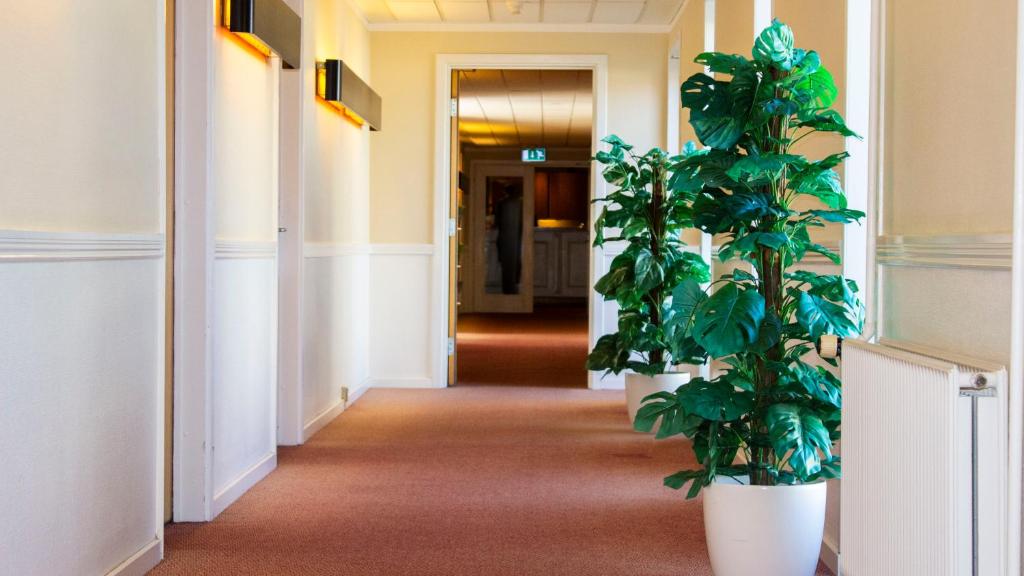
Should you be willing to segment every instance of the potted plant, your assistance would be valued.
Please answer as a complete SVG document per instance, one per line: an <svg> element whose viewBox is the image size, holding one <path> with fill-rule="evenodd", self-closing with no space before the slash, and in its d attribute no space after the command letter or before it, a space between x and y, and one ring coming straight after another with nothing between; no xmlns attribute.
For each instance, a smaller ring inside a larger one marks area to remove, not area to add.
<svg viewBox="0 0 1024 576"><path fill-rule="evenodd" d="M692 207L695 227L726 239L719 252L722 261L738 258L750 264L752 273L738 269L715 282L710 295L689 279L674 289L672 308L678 309L676 337L693 340L725 369L712 380L694 379L675 390L649 396L634 422L637 430L650 430L659 418L658 438L682 434L689 437L699 466L664 478L665 485L678 489L689 483L688 498L704 490L705 528L713 570L717 576L807 576L815 574L824 522L826 479L840 477L840 464L832 449L840 434L841 391L839 379L812 355L816 344L825 335L844 336L859 333L863 318L854 283L838 275L822 275L798 269L802 257L814 251L839 264L839 256L811 240L809 230L829 222L857 222L864 213L848 209L836 168L846 157L845 152L814 161L793 152L792 146L806 135L823 132L855 137L832 106L838 91L816 52L794 48L792 30L776 20L756 38L751 58L720 53L703 53L695 60L718 75L695 74L682 85L682 103L690 112L690 122L705 149L693 150L671 167L670 191L696 194Z"/></svg>
<svg viewBox="0 0 1024 576"><path fill-rule="evenodd" d="M634 154L631 146L614 135L603 140L611 149L599 152L594 159L604 165L602 175L615 189L595 202L606 204L594 224L595 234L594 246L600 247L609 242L625 242L625 248L612 260L609 271L595 284L595 290L607 300L614 300L619 306L617 332L600 337L588 358L587 369L617 373L626 372L627 409L632 422L643 398L658 391L674 390L689 379L689 373L676 371L678 364L703 362L703 351L694 345L692 338L678 338L674 333L678 311L670 305L672 292L685 281L699 283L709 281L708 266L698 255L686 250L680 236L683 230L692 226L692 205L697 193L690 189L670 189L668 179L670 165L679 161L656 148L642 155Z"/></svg>

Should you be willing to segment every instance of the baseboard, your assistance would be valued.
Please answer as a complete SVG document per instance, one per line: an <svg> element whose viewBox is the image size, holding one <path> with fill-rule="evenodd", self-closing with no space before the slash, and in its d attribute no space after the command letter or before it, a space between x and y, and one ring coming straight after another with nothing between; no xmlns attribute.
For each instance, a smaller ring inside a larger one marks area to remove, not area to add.
<svg viewBox="0 0 1024 576"><path fill-rule="evenodd" d="M304 425L302 435L302 444L307 441L344 411L346 407L346 403L339 399L336 403L316 416L309 422Z"/></svg>
<svg viewBox="0 0 1024 576"><path fill-rule="evenodd" d="M159 538L155 538L126 560L108 572L106 576L142 576L146 574L156 566L161 561L163 550L162 542Z"/></svg>
<svg viewBox="0 0 1024 576"><path fill-rule="evenodd" d="M211 519L216 517L246 492L276 468L277 462L277 456L276 451L267 455L224 489L214 496L212 506L212 515Z"/></svg>
<svg viewBox="0 0 1024 576"><path fill-rule="evenodd" d="M839 576L839 559L838 544L831 542L827 537L823 539L821 546L820 560L831 570L833 575Z"/></svg>
<svg viewBox="0 0 1024 576"><path fill-rule="evenodd" d="M369 378L369 387L378 388L433 388L444 387L436 385L431 378L421 377L401 377L397 378Z"/></svg>
<svg viewBox="0 0 1024 576"><path fill-rule="evenodd" d="M352 406L356 401L360 399L364 393L372 387L371 379L366 378L355 388L350 390L347 399L346 408Z"/></svg>

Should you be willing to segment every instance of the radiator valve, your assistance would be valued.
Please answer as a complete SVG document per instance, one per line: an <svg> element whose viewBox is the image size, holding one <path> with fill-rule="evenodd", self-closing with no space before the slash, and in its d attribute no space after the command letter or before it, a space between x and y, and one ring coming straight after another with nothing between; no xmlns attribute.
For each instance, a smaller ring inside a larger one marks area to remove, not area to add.
<svg viewBox="0 0 1024 576"><path fill-rule="evenodd" d="M824 335L819 338L815 345L817 351L820 357L826 359L832 359L841 358L842 354L842 344L843 340L841 337L833 335Z"/></svg>

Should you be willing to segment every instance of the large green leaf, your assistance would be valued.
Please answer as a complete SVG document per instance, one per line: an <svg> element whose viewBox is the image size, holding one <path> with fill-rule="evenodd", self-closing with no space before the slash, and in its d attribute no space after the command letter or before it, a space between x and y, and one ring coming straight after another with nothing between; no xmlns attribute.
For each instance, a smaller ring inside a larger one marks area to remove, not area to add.
<svg viewBox="0 0 1024 576"><path fill-rule="evenodd" d="M754 154L743 156L726 172L732 179L738 181L746 181L773 180L779 177L783 169L787 168L792 165L801 166L806 164L802 157L790 154Z"/></svg>
<svg viewBox="0 0 1024 576"><path fill-rule="evenodd" d="M853 336L860 330L852 310L845 306L828 301L824 297L801 291L798 296L796 315L797 321L807 332L811 341L816 341L822 334L832 334L840 336Z"/></svg>
<svg viewBox="0 0 1024 576"><path fill-rule="evenodd" d="M788 70L793 66L794 52L794 37L791 29L777 20L774 20L771 25L766 28L760 33L755 41L752 52L754 59L760 61L774 64L784 70Z"/></svg>
<svg viewBox="0 0 1024 576"><path fill-rule="evenodd" d="M793 88L798 97L814 109L825 109L831 107L838 96L838 91L831 74L825 67L820 67L813 72L803 77Z"/></svg>
<svg viewBox="0 0 1024 576"><path fill-rule="evenodd" d="M757 340L760 326L765 314L764 299L757 291L750 289L741 289L730 283L721 287L708 299L699 305L694 327L694 339L714 357L723 357L742 351Z"/></svg>
<svg viewBox="0 0 1024 576"><path fill-rule="evenodd" d="M713 380L706 380L702 378L697 378L679 388L676 393L680 404L687 413L696 415L705 420L714 421L728 421L735 420L747 413L753 408L753 395L732 385L727 376Z"/></svg>
<svg viewBox="0 0 1024 576"><path fill-rule="evenodd" d="M637 290L646 293L662 283L664 276L664 271L661 265L649 250L644 249L636 257L634 272L636 286Z"/></svg>
<svg viewBox="0 0 1024 576"><path fill-rule="evenodd" d="M822 455L827 459L831 459L831 440L827 430L819 417L810 411L791 404L776 404L769 407L765 415L765 422L768 428L768 435L777 457L781 459L789 455L789 466L800 480L819 472L821 468Z"/></svg>
<svg viewBox="0 0 1024 576"><path fill-rule="evenodd" d="M826 110L815 114L810 114L794 123L792 127L799 128L809 128L819 132L828 132L837 133L845 137L855 137L859 139L861 137L852 130L848 128L842 116L836 110Z"/></svg>
<svg viewBox="0 0 1024 576"><path fill-rule="evenodd" d="M707 294L696 280L688 279L678 285L672 292L672 308L682 321L687 323L692 320L695 309L707 298Z"/></svg>

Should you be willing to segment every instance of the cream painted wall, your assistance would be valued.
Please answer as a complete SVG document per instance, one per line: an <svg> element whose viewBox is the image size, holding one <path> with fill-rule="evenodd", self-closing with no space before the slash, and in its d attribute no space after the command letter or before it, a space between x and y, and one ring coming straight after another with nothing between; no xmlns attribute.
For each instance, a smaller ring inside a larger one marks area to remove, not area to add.
<svg viewBox="0 0 1024 576"><path fill-rule="evenodd" d="M747 57L751 57L751 49L755 33L754 26L754 0L716 0L715 21L715 51L733 54L741 54Z"/></svg>
<svg viewBox="0 0 1024 576"><path fill-rule="evenodd" d="M0 50L7 55L5 88L0 93L0 166L0 228L154 233L161 231L162 200L158 188L153 186L153 175L160 169L157 142L163 116L155 97L162 46L153 41L159 15L151 2L116 0L101 3L65 0L5 3L0 30Z"/></svg>
<svg viewBox="0 0 1024 576"><path fill-rule="evenodd" d="M0 102L0 295L0 461L0 573L22 575L105 574L135 557L125 573L143 574L158 561L162 550L163 394L163 328L164 76L164 2L160 0L55 0L47 2L6 2L0 25L0 47L7 60ZM102 246L102 256L82 249Z"/></svg>
<svg viewBox="0 0 1024 576"><path fill-rule="evenodd" d="M1016 1L998 0L982 3L959 0L889 0L887 60L886 130L883 195L883 233L893 235L1009 233L1012 227L1014 81L1016 70Z"/></svg>
<svg viewBox="0 0 1024 576"><path fill-rule="evenodd" d="M371 238L374 243L432 243L435 60L435 55L443 53L516 53L607 54L609 62L608 130L643 149L664 144L664 73L667 63L667 37L662 34L472 33L440 33L374 32L371 36L374 87L383 98L384 130L371 136Z"/></svg>

